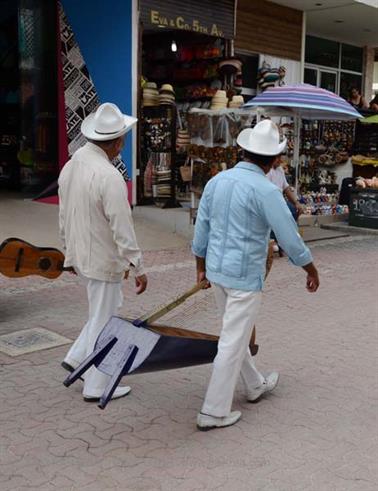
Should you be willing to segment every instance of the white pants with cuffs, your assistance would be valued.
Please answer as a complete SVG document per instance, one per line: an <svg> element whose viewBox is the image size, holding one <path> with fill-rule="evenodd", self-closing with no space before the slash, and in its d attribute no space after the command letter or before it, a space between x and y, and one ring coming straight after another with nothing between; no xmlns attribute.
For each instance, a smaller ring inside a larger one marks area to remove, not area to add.
<svg viewBox="0 0 378 491"><path fill-rule="evenodd" d="M264 378L256 368L249 347L253 327L259 312L262 295L261 291L251 292L224 288L216 284L212 284L217 304L222 320L222 328L218 344L218 351L213 363L213 368L211 377L201 412L216 417L223 417L230 414L234 392L238 378L240 374L244 383L246 390L256 388L264 382Z"/></svg>
<svg viewBox="0 0 378 491"><path fill-rule="evenodd" d="M103 328L113 315L116 315L118 310L122 305L123 301L122 282L108 282L91 279L79 274L86 285L89 308L89 317L79 336L70 349L64 360L75 368L88 356L93 352L97 338ZM84 375L84 385L83 394L87 396L100 397L103 393L106 386L110 378L108 375L104 374L92 366Z"/></svg>

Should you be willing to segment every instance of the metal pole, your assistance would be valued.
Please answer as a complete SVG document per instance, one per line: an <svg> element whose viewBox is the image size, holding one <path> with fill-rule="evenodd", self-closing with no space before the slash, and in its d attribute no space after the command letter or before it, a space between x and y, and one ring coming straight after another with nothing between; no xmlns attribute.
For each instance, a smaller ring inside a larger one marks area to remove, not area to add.
<svg viewBox="0 0 378 491"><path fill-rule="evenodd" d="M300 137L301 119L297 114L294 118L294 151L293 156L295 171L295 191L298 196L299 172L300 174L299 163L300 141Z"/></svg>

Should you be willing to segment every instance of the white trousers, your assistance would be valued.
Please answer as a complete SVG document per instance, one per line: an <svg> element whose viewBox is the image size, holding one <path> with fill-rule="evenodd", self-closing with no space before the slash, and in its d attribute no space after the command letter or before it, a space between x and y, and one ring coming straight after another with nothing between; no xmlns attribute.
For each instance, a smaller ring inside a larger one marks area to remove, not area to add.
<svg viewBox="0 0 378 491"><path fill-rule="evenodd" d="M222 328L218 344L218 351L213 363L213 370L201 412L216 417L222 417L230 414L235 387L240 373L246 390L255 388L263 384L264 378L256 368L249 347L252 330L258 314L261 302L262 292L249 292L225 288L218 285L212 284L218 308L222 317Z"/></svg>
<svg viewBox="0 0 378 491"><path fill-rule="evenodd" d="M122 282L106 282L87 278L80 274L80 276L86 285L89 308L89 316L88 321L85 325L80 334L66 355L65 361L76 368L83 360L93 352L96 340L103 327L118 310L122 305L123 299ZM93 365L84 375L84 385L83 394L86 396L100 397L104 391L110 377L97 370Z"/></svg>

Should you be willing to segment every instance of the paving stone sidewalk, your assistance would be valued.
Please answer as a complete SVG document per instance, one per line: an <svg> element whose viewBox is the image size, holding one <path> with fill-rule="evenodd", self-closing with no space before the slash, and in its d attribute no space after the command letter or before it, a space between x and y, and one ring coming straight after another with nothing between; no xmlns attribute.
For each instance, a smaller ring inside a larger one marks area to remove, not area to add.
<svg viewBox="0 0 378 491"><path fill-rule="evenodd" d="M196 431L195 421L210 373L210 366L131 376L128 381L133 390L128 398L110 403L104 411L82 401L80 381L68 389L61 385L66 373L59 367L67 346L11 357L0 353L0 491L44 490L72 490L183 491L206 490L239 491L374 491L378 488L377 411L378 391L377 368L377 304L378 280L376 239L355 237L322 242L311 247L321 275L321 288L315 296L304 290L305 276L301 270L290 265L285 258L276 260L266 286L262 311L257 326L257 339L260 349L255 362L264 370L276 368L282 375L275 392L257 404L246 404L240 385L236 394L234 408L243 411L242 421L230 428L204 433ZM0 334L36 327L43 327L74 340L86 318L86 294L76 277L63 275L53 282L36 278L13 280L0 276ZM132 281L125 282L125 301L121 315L136 317L162 304L190 286L194 280L194 267L189 248L145 253L149 274L149 292L139 297L134 296ZM217 333L219 324L211 291L201 292L163 319L168 324Z"/></svg>

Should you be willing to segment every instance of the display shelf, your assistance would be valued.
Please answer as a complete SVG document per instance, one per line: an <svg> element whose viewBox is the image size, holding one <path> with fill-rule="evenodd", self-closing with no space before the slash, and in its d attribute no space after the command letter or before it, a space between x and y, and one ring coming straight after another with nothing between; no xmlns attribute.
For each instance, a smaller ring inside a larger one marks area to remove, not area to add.
<svg viewBox="0 0 378 491"><path fill-rule="evenodd" d="M154 64L154 63L162 65L169 64L184 65L197 64L203 62L203 63L214 62L212 63L219 62L223 60L224 60L224 56L217 56L219 57L205 58L194 58L191 60L178 60L174 58L170 59L165 58L159 59L147 59L148 63Z"/></svg>
<svg viewBox="0 0 378 491"><path fill-rule="evenodd" d="M177 98L176 101L177 103L184 102L191 102L202 101L206 101L211 100L213 96L202 96L200 97L193 97Z"/></svg>
<svg viewBox="0 0 378 491"><path fill-rule="evenodd" d="M214 76L202 78L194 78L176 79L172 77L160 77L162 78L154 77L149 77L151 81L157 83L158 85L162 85L166 83L172 84L176 86L182 86L182 85L186 86L203 83L204 84L211 82L209 81L220 79L219 75L214 75Z"/></svg>
<svg viewBox="0 0 378 491"><path fill-rule="evenodd" d="M310 185L303 184L303 187L308 191L317 191L321 189L322 188L326 188L328 193L328 191L333 191L337 192L339 188L340 187L336 184L308 184Z"/></svg>

